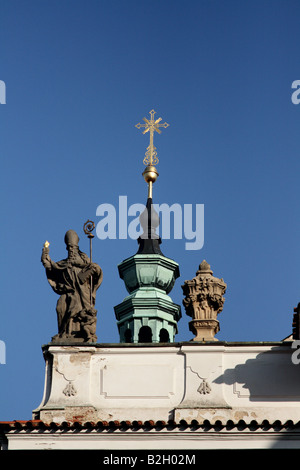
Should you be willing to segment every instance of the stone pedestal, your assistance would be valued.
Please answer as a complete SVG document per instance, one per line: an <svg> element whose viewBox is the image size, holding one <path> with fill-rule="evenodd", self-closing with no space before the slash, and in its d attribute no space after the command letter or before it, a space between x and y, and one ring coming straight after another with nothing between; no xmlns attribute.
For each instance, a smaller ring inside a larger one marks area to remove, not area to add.
<svg viewBox="0 0 300 470"><path fill-rule="evenodd" d="M225 391L222 381L216 380L223 374L225 358L225 346L221 344L198 347L191 346L184 344L180 350L185 357L185 393L181 402L176 408L176 416L187 416L188 412L180 412L177 410L212 409L230 409L231 407L228 403L224 395Z"/></svg>
<svg viewBox="0 0 300 470"><path fill-rule="evenodd" d="M123 347L119 345L54 345L50 344L43 347L46 366L44 394L42 401L38 408L33 411L33 417L48 423L52 422L71 421L91 422L118 420L168 420L172 409L181 401L184 391L184 357L177 354L177 348L171 347Z"/></svg>
<svg viewBox="0 0 300 470"><path fill-rule="evenodd" d="M206 320L194 319L189 322L189 330L196 336L191 340L196 341L204 341L208 342L213 341L219 341L214 337L218 332L220 328L219 325L219 321L215 320Z"/></svg>

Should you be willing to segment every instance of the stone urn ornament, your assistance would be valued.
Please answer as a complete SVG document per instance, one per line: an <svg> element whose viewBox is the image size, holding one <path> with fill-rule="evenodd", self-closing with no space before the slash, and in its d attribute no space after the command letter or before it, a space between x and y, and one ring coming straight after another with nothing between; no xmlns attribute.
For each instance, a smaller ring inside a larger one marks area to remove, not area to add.
<svg viewBox="0 0 300 470"><path fill-rule="evenodd" d="M220 329L217 316L223 309L225 299L224 296L227 286L223 279L215 278L210 266L204 259L199 267L195 277L191 280L185 281L182 287L184 296L183 304L187 315L192 317L189 326L190 331L196 334L192 341L219 341L214 337Z"/></svg>

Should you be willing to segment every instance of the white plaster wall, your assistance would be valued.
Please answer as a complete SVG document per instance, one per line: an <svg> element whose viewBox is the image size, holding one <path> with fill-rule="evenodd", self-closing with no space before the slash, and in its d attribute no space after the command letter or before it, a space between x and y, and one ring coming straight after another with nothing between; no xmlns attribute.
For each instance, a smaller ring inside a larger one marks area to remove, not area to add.
<svg viewBox="0 0 300 470"><path fill-rule="evenodd" d="M34 412L34 417L39 417L46 422L78 419L82 421L117 420L153 420L184 419L188 422L195 418L200 422L207 419L213 422L219 419L237 421L242 418L247 422L254 420L260 422L264 419L286 421L290 419L300 421L300 365L293 364L291 359L292 351L290 343L270 345L198 344L184 343L167 346L133 347L71 346L49 346L46 362L46 375L44 396L41 404Z"/></svg>

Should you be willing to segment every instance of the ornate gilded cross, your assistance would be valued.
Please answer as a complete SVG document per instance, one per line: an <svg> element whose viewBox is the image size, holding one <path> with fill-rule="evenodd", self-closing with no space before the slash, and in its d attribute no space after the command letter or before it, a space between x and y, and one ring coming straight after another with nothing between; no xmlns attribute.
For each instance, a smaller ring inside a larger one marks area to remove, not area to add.
<svg viewBox="0 0 300 470"><path fill-rule="evenodd" d="M156 148L153 143L154 135L154 131L161 133L160 127L166 128L170 125L165 122L161 124L162 118L154 119L155 111L151 110L149 113L151 117L150 120L144 117L143 119L145 123L139 123L134 127L141 128L145 128L143 134L150 132L150 143L145 154L145 159L144 157L143 163L148 166L157 165L158 161Z"/></svg>

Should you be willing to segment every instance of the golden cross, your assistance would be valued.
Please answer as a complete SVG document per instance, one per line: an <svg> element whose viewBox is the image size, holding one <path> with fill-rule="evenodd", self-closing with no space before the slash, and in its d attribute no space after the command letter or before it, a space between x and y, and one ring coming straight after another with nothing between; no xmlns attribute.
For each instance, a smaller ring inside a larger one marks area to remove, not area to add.
<svg viewBox="0 0 300 470"><path fill-rule="evenodd" d="M167 123L161 123L162 118L154 119L155 110L151 110L149 113L151 117L150 120L144 117L143 119L145 123L143 124L139 123L134 127L141 128L145 128L143 134L150 132L150 143L145 154L145 157L143 161L144 165L155 165L158 163L157 152L153 142L154 135L154 131L161 133L160 127L166 128L170 125Z"/></svg>

